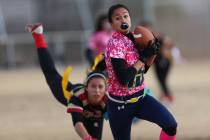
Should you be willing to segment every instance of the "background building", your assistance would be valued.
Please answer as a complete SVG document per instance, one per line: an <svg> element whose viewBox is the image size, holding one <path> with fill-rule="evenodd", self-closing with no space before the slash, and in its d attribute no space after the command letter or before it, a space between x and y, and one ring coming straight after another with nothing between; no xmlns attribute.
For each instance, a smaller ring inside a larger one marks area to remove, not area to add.
<svg viewBox="0 0 210 140"><path fill-rule="evenodd" d="M122 3L127 5L131 10L131 17L132 15L134 25L139 24L140 20L145 19L153 22L155 28L173 38L184 56L191 59L193 58L208 57L210 56L210 51L209 47L210 41L210 20L209 16L210 12L210 0L175 0L133 0L129 1L123 0L110 0L108 1L100 0L36 0L0 0L0 23L1 45L0 62L1 66L6 65L12 66L20 64L26 65L35 63L36 61L33 52L29 50L34 48L30 47L33 43L30 37L26 34L24 28L27 23L41 22L44 24L49 43L55 51L53 51L55 59L62 55L63 62L84 62L84 55L83 51L86 46L86 41L93 30L96 17L101 13L107 12L109 6L115 3Z"/></svg>

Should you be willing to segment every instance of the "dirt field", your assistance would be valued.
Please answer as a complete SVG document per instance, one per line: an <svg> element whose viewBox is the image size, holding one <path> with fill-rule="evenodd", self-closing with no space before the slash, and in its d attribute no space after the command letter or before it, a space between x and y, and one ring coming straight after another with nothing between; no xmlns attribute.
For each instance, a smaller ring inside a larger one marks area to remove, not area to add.
<svg viewBox="0 0 210 140"><path fill-rule="evenodd" d="M70 115L66 113L66 108L61 105L55 100L50 91L39 68L33 68L29 69L22 69L9 71L1 70L0 75L0 140L79 140L72 126L71 117ZM171 87L176 97L175 103L169 107L175 116L179 125L177 137L178 140L210 140L210 61L203 61L189 62L179 65L175 65L171 73L169 81ZM143 121L142 121L132 127L132 140L158 140L160 128L153 124ZM146 76L146 82L158 98L159 92L157 83L153 75L153 71L150 71ZM72 75L72 80L75 82L83 80L85 70L85 66L76 66ZM109 140L113 139L111 133L108 122L105 122L103 137L103 140ZM59 72L62 72L62 67Z"/></svg>

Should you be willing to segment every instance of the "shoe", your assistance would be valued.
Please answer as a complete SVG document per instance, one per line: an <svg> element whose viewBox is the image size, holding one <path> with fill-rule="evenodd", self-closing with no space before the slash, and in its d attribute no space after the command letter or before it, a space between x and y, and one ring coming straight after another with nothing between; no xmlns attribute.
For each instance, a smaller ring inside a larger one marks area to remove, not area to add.
<svg viewBox="0 0 210 140"><path fill-rule="evenodd" d="M162 101L166 101L170 103L173 103L174 101L174 96L173 96L170 94L162 94L160 97L161 102Z"/></svg>
<svg viewBox="0 0 210 140"><path fill-rule="evenodd" d="M30 24L26 26L26 30L31 33L43 34L43 25L40 23L36 23L34 24Z"/></svg>

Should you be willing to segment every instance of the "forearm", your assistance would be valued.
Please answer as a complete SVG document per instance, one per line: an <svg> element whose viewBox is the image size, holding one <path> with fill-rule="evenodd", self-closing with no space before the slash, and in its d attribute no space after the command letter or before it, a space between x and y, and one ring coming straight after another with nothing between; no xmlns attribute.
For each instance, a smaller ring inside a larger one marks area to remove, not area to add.
<svg viewBox="0 0 210 140"><path fill-rule="evenodd" d="M142 70L140 69L144 68L145 65L142 61L138 60L133 66L137 71Z"/></svg>
<svg viewBox="0 0 210 140"><path fill-rule="evenodd" d="M154 55L152 56L146 61L144 73L148 73L147 72L152 64L153 64L155 60L157 55Z"/></svg>
<svg viewBox="0 0 210 140"><path fill-rule="evenodd" d="M119 84L125 85L132 79L133 79L138 71L143 67L143 63L140 62L140 61L136 63L133 67L126 67L126 63L125 60L122 59L112 58L111 61L114 71L117 77L119 82L121 83Z"/></svg>
<svg viewBox="0 0 210 140"><path fill-rule="evenodd" d="M140 57L139 59L143 62L146 64L144 65L150 66L152 65L154 61L156 56L159 52L160 48L160 40L159 40L156 38L153 43L149 43L148 46L141 51L139 51Z"/></svg>
<svg viewBox="0 0 210 140"><path fill-rule="evenodd" d="M89 136L90 136L88 132L82 122L77 122L74 127L75 129L75 130L79 136L83 139L84 139Z"/></svg>
<svg viewBox="0 0 210 140"><path fill-rule="evenodd" d="M146 62L146 65L150 67L154 62L157 55L154 55L149 58L148 59Z"/></svg>

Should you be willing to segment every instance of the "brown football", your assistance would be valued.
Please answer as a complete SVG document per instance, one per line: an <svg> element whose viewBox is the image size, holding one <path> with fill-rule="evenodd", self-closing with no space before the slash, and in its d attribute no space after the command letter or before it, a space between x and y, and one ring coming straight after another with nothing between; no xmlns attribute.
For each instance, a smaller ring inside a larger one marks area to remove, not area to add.
<svg viewBox="0 0 210 140"><path fill-rule="evenodd" d="M139 46L141 50L142 49L146 47L147 47L147 46L149 42L154 40L154 36L150 30L142 26L137 26L136 28L135 26L134 32L134 36L135 42L138 46L138 48Z"/></svg>

